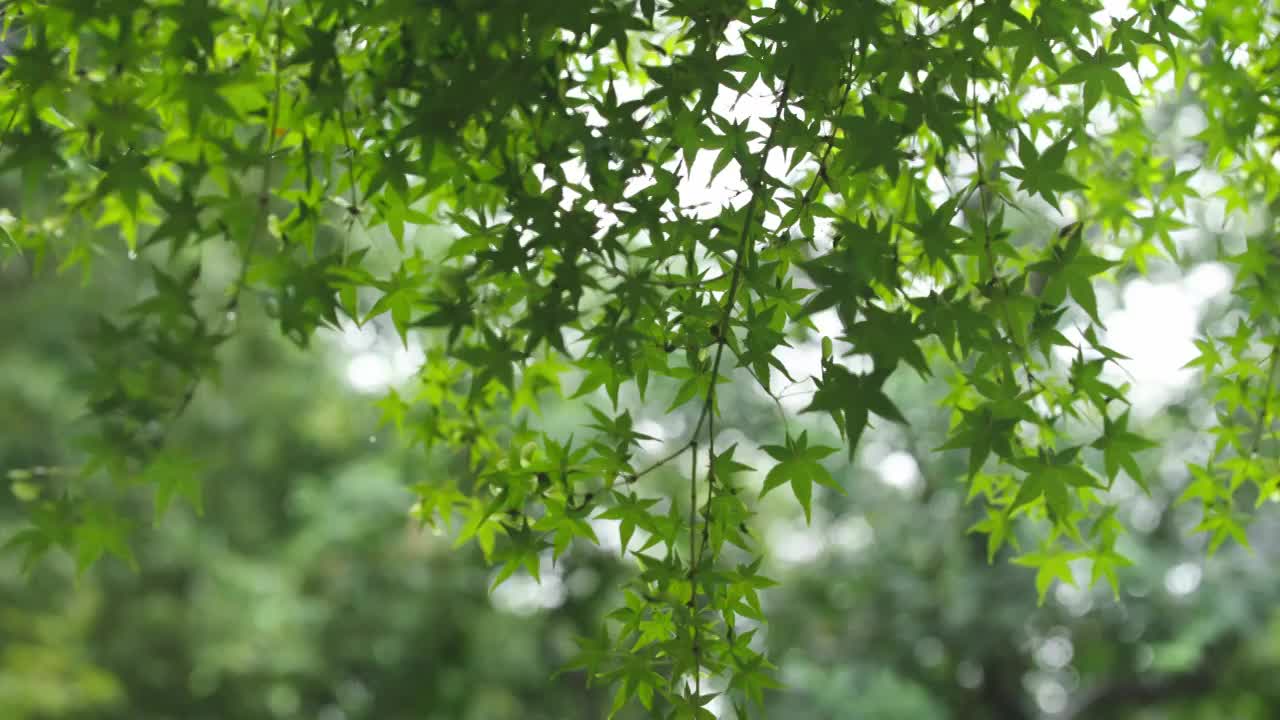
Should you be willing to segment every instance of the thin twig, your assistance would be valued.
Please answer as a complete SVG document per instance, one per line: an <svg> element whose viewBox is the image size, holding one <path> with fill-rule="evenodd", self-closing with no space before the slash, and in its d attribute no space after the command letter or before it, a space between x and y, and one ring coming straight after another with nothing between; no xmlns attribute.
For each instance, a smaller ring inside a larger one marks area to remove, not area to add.
<svg viewBox="0 0 1280 720"><path fill-rule="evenodd" d="M824 183L830 186L830 178L827 167L830 155L833 149L837 133L836 122L843 115L852 91L852 87L858 73L858 68L855 68L846 79L841 88L841 101L832 122L832 131L826 138L826 144L823 152L820 157L814 181L807 190L801 204L802 208L808 206L814 199L820 186Z"/></svg>
<svg viewBox="0 0 1280 720"><path fill-rule="evenodd" d="M675 460L694 445L694 441L687 441L681 445L674 451L668 455L632 475L633 480L638 479L650 473Z"/></svg>
<svg viewBox="0 0 1280 720"><path fill-rule="evenodd" d="M751 185L751 197L746 208L741 236L730 277L730 286L726 294L722 318L717 336L717 346L710 373L710 381L701 412L690 436L691 440L674 454L645 470L647 472L675 458L686 449L692 449L690 485L690 568L692 629L694 658L694 697L700 696L701 660L697 611L697 584L696 580L698 548L697 543L697 509L696 473L698 440L704 424L714 412L715 390L737 295L741 283L746 257L750 254L752 230L766 172L767 159L774 143L781 118L786 111L794 68L789 68L779 95L778 109L762 151L759 169ZM714 427L713 419L709 429Z"/></svg>
<svg viewBox="0 0 1280 720"><path fill-rule="evenodd" d="M781 393L777 394L766 388L766 392L775 405L784 428L784 433L790 435L789 422L786 412L781 403L781 398L786 396ZM754 378L761 387L765 387L764 383L754 369L747 367L746 369L749 375ZM814 391L806 391L811 393Z"/></svg>
<svg viewBox="0 0 1280 720"><path fill-rule="evenodd" d="M1029 363L1028 352L1018 341L1014 333L1015 324L1007 304L1009 287L1000 274L992 247L989 222L990 209L987 194L987 185L979 138L980 133L979 108L976 89L976 79L971 82L971 101L974 125L975 141L971 149L977 168L977 181L974 188L978 194L981 207L984 252L992 274L992 280L1000 289L1001 300L999 304L1008 329L1009 339L1015 348L1029 382L1037 386L1043 391L1045 388L1032 371Z"/></svg>
<svg viewBox="0 0 1280 720"><path fill-rule="evenodd" d="M697 491L697 466L698 446L696 439L692 444L690 475L689 541L690 563L688 575L690 587L689 609L692 621L692 651L695 665L694 672L694 695L696 699L700 694L701 654L699 636L697 577L698 554L696 538L698 500Z"/></svg>
<svg viewBox="0 0 1280 720"><path fill-rule="evenodd" d="M230 312L236 309L247 281L248 269L260 234L264 231L269 214L272 160L275 150L276 137L280 114L280 108L282 92L281 73L282 50L281 33L278 27L273 55L274 89L267 132L264 140L262 177L258 197L259 209L251 232L247 240L244 254L231 297L223 310ZM269 17L277 2L273 0L268 5L266 17Z"/></svg>
<svg viewBox="0 0 1280 720"><path fill-rule="evenodd" d="M339 123L346 152L347 167L350 187L350 207L348 208L349 220L352 224L359 211L359 203L356 184L356 171L354 163L355 152L349 137L350 133L345 118L345 104L340 104L338 110ZM343 84L345 88L345 78Z"/></svg>
<svg viewBox="0 0 1280 720"><path fill-rule="evenodd" d="M282 31L278 26L272 58L274 89L267 132L264 138L262 180L258 196L259 208L251 233L246 242L244 253L230 297L223 307L221 322L225 323L217 335L224 336L228 331L226 326L231 324L241 296L247 284L248 271L257 238L264 231L269 211L269 194L271 183L272 158L275 150L276 132L280 116L282 48ZM170 413L171 421L164 424L162 433L154 442L154 448L159 451L168 439L172 421L180 417L190 405L202 379L202 374L194 373L178 403ZM277 0L269 0L259 32L263 33L277 5Z"/></svg>
<svg viewBox="0 0 1280 720"><path fill-rule="evenodd" d="M1268 424L1270 412L1270 401L1274 387L1275 377L1280 360L1280 345L1274 345L1270 354L1270 361L1268 369L1267 382L1264 392L1262 409L1252 435L1249 452L1249 459L1255 457L1259 449L1262 438L1264 426Z"/></svg>
<svg viewBox="0 0 1280 720"><path fill-rule="evenodd" d="M766 172L767 159L774 143L781 118L785 112L789 100L791 78L794 71L793 67L788 69L778 100L778 111L760 155L760 165L752 186L752 194L746 208L740 240L730 277L730 286L727 292L722 319L720 323L716 350L710 374L710 384L704 404L692 434L696 438L699 434L708 415L713 411L714 389L719 377L719 369L730 330L730 322L738 291L740 287L746 258L750 254L752 230Z"/></svg>

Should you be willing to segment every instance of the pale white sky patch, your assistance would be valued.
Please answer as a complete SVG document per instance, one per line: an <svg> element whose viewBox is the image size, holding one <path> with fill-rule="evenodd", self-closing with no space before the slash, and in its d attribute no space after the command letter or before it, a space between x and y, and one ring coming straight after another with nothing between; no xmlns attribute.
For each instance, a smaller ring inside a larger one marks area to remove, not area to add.
<svg viewBox="0 0 1280 720"><path fill-rule="evenodd" d="M692 168L688 169L678 186L680 205L694 208L689 214L698 219L709 219L718 216L724 204L740 209L748 200L745 193L739 194L744 184L737 161L730 161L713 179L712 174L718 151L700 150L696 155Z"/></svg>
<svg viewBox="0 0 1280 720"><path fill-rule="evenodd" d="M1104 136L1115 131L1119 126L1115 113L1100 103L1092 109L1089 116L1087 130L1090 136ZM1119 69L1121 75L1134 75L1133 71L1126 66ZM1130 81L1131 86L1141 81Z"/></svg>
<svg viewBox="0 0 1280 720"><path fill-rule="evenodd" d="M1174 4L1171 9L1169 16L1170 22L1176 25L1181 25L1191 27L1197 24L1195 11L1183 5Z"/></svg>
<svg viewBox="0 0 1280 720"><path fill-rule="evenodd" d="M1185 277L1183 285L1188 294L1198 303L1205 303L1220 298L1230 290L1233 283L1233 278L1231 272L1227 266L1221 263L1213 262L1206 262L1195 266Z"/></svg>
<svg viewBox="0 0 1280 720"><path fill-rule="evenodd" d="M923 481L918 463L914 457L909 453L901 451L894 451L885 456L879 463L877 467L878 476L881 482L897 490L906 495L914 496L922 489Z"/></svg>
<svg viewBox="0 0 1280 720"><path fill-rule="evenodd" d="M620 521L612 519L590 518L588 522L600 542L598 548L604 552L616 554L621 551L621 540L619 532ZM640 547L643 543L639 536L645 531L637 530L630 542L635 547Z"/></svg>
<svg viewBox="0 0 1280 720"><path fill-rule="evenodd" d="M1092 591L1088 585L1081 585L1075 586L1065 583L1059 582L1054 585L1053 593L1054 599L1072 615L1078 617L1082 616L1092 609L1093 603Z"/></svg>
<svg viewBox="0 0 1280 720"><path fill-rule="evenodd" d="M874 530L863 515L851 514L836 519L828 529L827 533L828 543L833 550L842 554L851 556L860 552L873 543L875 538Z"/></svg>
<svg viewBox="0 0 1280 720"><path fill-rule="evenodd" d="M1040 111L1059 112L1064 105L1064 100L1042 87L1034 86L1027 89L1024 95L1018 99L1019 109L1025 113Z"/></svg>
<svg viewBox="0 0 1280 720"><path fill-rule="evenodd" d="M405 382L414 376L425 362L425 354L420 345L411 337L409 348L399 344L393 349L376 347L352 355L346 365L346 378L351 387L359 392L374 394L383 392L391 387Z"/></svg>
<svg viewBox="0 0 1280 720"><path fill-rule="evenodd" d="M655 420L646 418L638 420L635 424L634 428L636 432L648 435L654 438L660 443L664 442L670 438L671 427L669 423L661 423ZM647 447L652 447L652 441L641 441L647 443Z"/></svg>
<svg viewBox="0 0 1280 720"><path fill-rule="evenodd" d="M771 524L767 532L767 544L773 556L781 563L791 565L801 565L811 563L817 559L823 550L823 523L819 516L820 507L815 503L813 507L814 519L811 525L805 526L803 519L793 522L779 522ZM777 492L787 492L788 488L782 487Z"/></svg>
<svg viewBox="0 0 1280 720"><path fill-rule="evenodd" d="M1163 507L1154 500L1145 496L1137 496L1129 507L1129 524L1137 531L1145 534L1155 530L1163 514Z"/></svg>
<svg viewBox="0 0 1280 720"><path fill-rule="evenodd" d="M1159 73L1154 64L1144 58L1140 63L1143 77L1148 79L1154 92L1160 95L1168 95L1174 92L1176 88L1175 83L1175 74L1170 71ZM1152 72L1147 72L1148 66Z"/></svg>
<svg viewBox="0 0 1280 720"><path fill-rule="evenodd" d="M360 326L344 316L340 320L341 330L339 336L340 342L345 350L354 352L370 348L377 341L377 333L375 327L369 324Z"/></svg>
<svg viewBox="0 0 1280 720"><path fill-rule="evenodd" d="M1055 715L1065 710L1069 699L1069 695L1067 690L1058 679L1047 675L1042 677L1034 685L1034 693L1037 703L1042 711L1050 715Z"/></svg>
<svg viewBox="0 0 1280 720"><path fill-rule="evenodd" d="M801 382L811 377L821 377L821 341L808 341L795 344L792 348L780 347L773 353L786 368L795 381ZM784 408L790 413L797 413L810 403L811 397L809 393L793 394L787 392L781 399ZM791 383L777 369L771 369L771 388L784 388ZM806 386L812 390L811 383ZM759 388L762 393L764 388Z"/></svg>
<svg viewBox="0 0 1280 720"><path fill-rule="evenodd" d="M377 393L383 391L391 384L392 372L391 364L385 355L375 352L363 352L356 355L348 362L346 374L348 381L353 388L360 392L367 393Z"/></svg>
<svg viewBox="0 0 1280 720"><path fill-rule="evenodd" d="M403 382L416 373L423 365L426 359L424 350L414 338L410 340L407 348L402 344L397 347L391 358L391 370L395 382Z"/></svg>
<svg viewBox="0 0 1280 720"><path fill-rule="evenodd" d="M1156 283L1142 277L1129 282L1122 288L1122 306L1104 317L1107 346L1131 358L1121 362L1128 375L1108 365L1108 379L1114 383L1133 381L1130 397L1139 416L1149 416L1173 399L1195 375L1193 370L1182 367L1199 354L1192 341L1198 336L1198 326L1207 304L1229 291L1232 280L1229 270L1219 263L1202 263L1177 281Z"/></svg>
<svg viewBox="0 0 1280 720"><path fill-rule="evenodd" d="M937 168L931 168L926 177L926 185L936 202L939 197L949 197L951 193L947 180Z"/></svg>
<svg viewBox="0 0 1280 720"><path fill-rule="evenodd" d="M1189 105L1182 108L1177 114L1174 121L1174 129L1180 136L1187 137L1196 135L1204 131L1208 126L1208 120L1204 112L1199 106Z"/></svg>
<svg viewBox="0 0 1280 720"><path fill-rule="evenodd" d="M1199 586L1202 580L1202 570L1199 564L1192 562L1183 562L1169 569L1165 575L1164 584L1166 591L1170 594L1176 596L1184 596L1193 593Z"/></svg>
<svg viewBox="0 0 1280 720"><path fill-rule="evenodd" d="M1131 358L1122 362L1125 369L1137 380L1130 392L1130 399L1140 415L1148 415L1169 401L1194 376L1194 371L1182 368L1198 354L1192 340L1196 336L1199 306L1184 290L1180 282L1155 284L1145 279L1137 279L1127 284L1122 293L1123 307L1105 318L1107 346ZM1109 366L1110 380L1114 382L1127 382L1129 377Z"/></svg>
<svg viewBox="0 0 1280 720"><path fill-rule="evenodd" d="M1108 24L1114 19L1124 20L1134 14L1134 11L1129 0L1103 0L1102 4L1103 9L1092 16L1092 18L1104 24Z"/></svg>
<svg viewBox="0 0 1280 720"><path fill-rule="evenodd" d="M1034 653L1036 661L1042 666L1054 670L1059 670L1066 667L1071 661L1074 655L1074 647L1064 628L1048 637L1041 642Z"/></svg>
<svg viewBox="0 0 1280 720"><path fill-rule="evenodd" d="M541 610L548 610L556 608L563 604L567 594L564 583L558 571L550 567L550 563L544 561L541 571L541 583L523 571L519 571L492 591L490 596L492 604L499 610L513 614L524 616L532 615Z"/></svg>

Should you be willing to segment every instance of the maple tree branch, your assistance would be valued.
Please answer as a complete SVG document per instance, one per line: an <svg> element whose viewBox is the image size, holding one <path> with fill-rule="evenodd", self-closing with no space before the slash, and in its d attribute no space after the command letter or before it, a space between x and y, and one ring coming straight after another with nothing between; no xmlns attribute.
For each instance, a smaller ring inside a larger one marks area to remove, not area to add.
<svg viewBox="0 0 1280 720"><path fill-rule="evenodd" d="M1008 338L1016 350L1029 382L1044 392L1046 388L1031 370L1027 349L1022 346L1014 335L1015 323L1006 303L1010 293L1008 284L1000 275L996 259L991 244L989 221L990 211L985 170L977 137L980 133L979 107L976 90L976 80L971 85L972 105L975 139L971 150L977 169L977 180L975 187L981 207L984 252L992 274L992 281L1000 290L1000 306L1007 328Z"/></svg>
<svg viewBox="0 0 1280 720"><path fill-rule="evenodd" d="M699 640L698 597L697 588L698 550L696 545L697 511L698 507L697 484L697 468L698 446L696 439L692 444L690 467L689 547L690 556L688 576L690 583L690 597L688 606L692 621L692 651L694 659L694 697L700 696L701 652Z"/></svg>
<svg viewBox="0 0 1280 720"><path fill-rule="evenodd" d="M790 95L791 78L794 72L794 67L788 69L779 95L778 110L760 154L760 165L752 184L752 193L745 212L739 245L730 276L730 286L725 297L723 317L718 326L717 345L710 373L710 383L704 404L692 434L693 438L698 436L709 413L713 412L714 390L717 382L724 349L727 344L731 317L741 283L745 258L750 254L752 230L755 223L756 210L760 203L760 191L766 175L767 158L773 146L781 118L785 114Z"/></svg>
<svg viewBox="0 0 1280 720"><path fill-rule="evenodd" d="M776 394L771 390L766 389L766 393L774 404L784 428L784 432L789 433L789 420L780 399L787 396L780 393ZM748 374L755 379L764 388L764 384L753 368L746 367Z"/></svg>
<svg viewBox="0 0 1280 720"><path fill-rule="evenodd" d="M856 68L848 75L841 88L841 99L836 113L833 118L831 133L825 137L825 147L819 159L814 181L807 190L801 204L802 208L811 204L815 197L820 186L825 183L829 187L831 183L827 166L837 135L836 120L843 116L848 103L853 84L857 75Z"/></svg>
<svg viewBox="0 0 1280 720"><path fill-rule="evenodd" d="M243 256L229 299L224 305L222 321L228 324L235 323L235 314L247 283L248 272L259 235L264 231L269 213L269 195L271 184L272 159L275 152L276 132L279 120L282 91L281 74L282 54L281 39L282 33L278 31L275 40L272 59L274 89L266 134L264 138L262 176L257 201L259 206L251 232L247 239ZM196 374L191 380L171 416L176 419L181 416L193 400L202 378L201 374ZM265 32L267 24L277 4L277 0L270 0L265 11L260 33ZM228 331L225 327L218 334L223 335ZM163 444L166 434L159 441L158 446Z"/></svg>
<svg viewBox="0 0 1280 720"><path fill-rule="evenodd" d="M264 139L262 178L257 199L259 206L253 227L246 243L245 251L231 297L223 308L228 314L236 309L246 284L248 271L258 238L265 228L269 212L269 196L271 185L272 156L275 150L276 136L280 115L280 106L282 93L281 82L281 71L282 51L281 34L277 32L273 52L274 91L266 135ZM276 4L276 0L271 0L264 16L264 27Z"/></svg>
<svg viewBox="0 0 1280 720"><path fill-rule="evenodd" d="M694 445L694 441L686 441L673 452L643 469L632 474L630 479L632 482L656 470L677 459Z"/></svg>
<svg viewBox="0 0 1280 720"><path fill-rule="evenodd" d="M697 478L696 473L698 438L705 422L714 414L715 391L734 305L741 282L745 259L751 250L752 229L754 225L756 209L760 202L760 191L766 175L767 158L773 146L781 119L786 112L790 91L791 78L794 71L794 67L788 69L779 95L778 109L760 155L760 166L751 185L751 197L746 208L741 236L730 278L730 286L726 294L723 314L716 336L717 346L710 372L710 381L702 408L688 444L678 452L692 448L690 484L690 565L689 576L691 585L689 606L691 614L695 669L694 674L694 700L700 695L701 652L699 645L699 621L697 615L698 597L696 575L699 550L697 546ZM714 420L710 420L709 431L714 428ZM714 439L709 440L709 447L714 448Z"/></svg>
<svg viewBox="0 0 1280 720"><path fill-rule="evenodd" d="M1270 354L1267 375L1267 381L1263 397L1263 403L1258 420L1253 430L1249 453L1249 460L1256 456L1261 443L1264 425L1267 425L1270 413L1270 402L1274 387L1275 377L1280 360L1280 345L1274 345Z"/></svg>

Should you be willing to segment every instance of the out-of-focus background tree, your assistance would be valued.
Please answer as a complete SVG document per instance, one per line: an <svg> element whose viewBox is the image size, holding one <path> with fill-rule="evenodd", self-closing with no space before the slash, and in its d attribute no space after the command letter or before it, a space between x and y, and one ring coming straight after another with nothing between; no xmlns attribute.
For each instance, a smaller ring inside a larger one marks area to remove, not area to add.
<svg viewBox="0 0 1280 720"><path fill-rule="evenodd" d="M597 628L625 569L608 550L615 530L600 524L604 549L579 548L537 582L520 575L490 595L491 576L473 548L453 550L449 529L420 528L408 515L411 485L450 471L448 459L405 448L380 419L368 393L403 379L414 360L393 335L372 327L330 335L304 351L280 338L271 320L248 308L217 383L204 384L169 436L177 458L198 464L205 483L197 504L176 488L170 509L134 543L137 570L113 558L78 578L69 558L46 559L24 580L19 553L0 554L0 718L19 720L51 718L317 718L328 720L602 718L610 699L575 671L554 675L575 652L574 638ZM1231 547L1205 563L1204 537L1188 531L1198 517L1173 503L1184 482L1180 457L1148 458L1149 498L1130 483L1119 489L1132 533L1118 599L1103 584L1089 591L1057 583L1039 607L1032 572L999 558L989 566L984 538L966 531L979 517L963 497L963 456L932 452L946 429L936 406L947 387L899 377L911 428L875 431L842 478L849 496L825 495L809 527L790 498L770 496L762 506L773 575L783 583L764 595L784 689L770 696L769 718L1268 718L1280 704L1280 589L1274 581L1276 523L1263 516L1252 526L1253 554ZM72 460L84 400L77 381L87 366L76 339L95 316L143 283L141 264L100 264L87 288L76 277L31 279L27 265L10 260L0 279L0 428L0 466L54 472ZM1175 400L1144 416L1143 431L1194 453L1194 410ZM6 538L18 525L19 506L43 492L40 476L9 475L0 516ZM739 430L781 421L772 402L745 396L732 399L731 417L748 418Z"/></svg>
<svg viewBox="0 0 1280 720"><path fill-rule="evenodd" d="M448 470L396 446L378 426L377 408L346 386L342 367L334 362L342 344L302 351L280 339L268 320L249 316L226 356L220 384L203 387L169 439L186 461L198 463L204 481L201 518L180 498L134 547L138 571L107 561L78 579L67 557L42 562L24 579L18 552L0 555L0 718L119 718L123 719L338 718L591 718L603 716L599 692L585 688L580 672L551 677L575 649L574 636L589 633L617 569L597 553L561 562L562 579L547 579L540 594L526 596L518 582L489 598L490 573L473 550L454 550L447 534L420 530L409 518L410 484ZM87 292L68 282L29 282L21 265L6 265L0 287L0 332L12 340L0 346L0 468L57 468L72 455L77 417L85 411L75 380L85 365L74 338L99 308L140 281L136 268L103 268ZM17 526L18 506L42 491L41 478L15 474L6 482L1 531L7 540Z"/></svg>

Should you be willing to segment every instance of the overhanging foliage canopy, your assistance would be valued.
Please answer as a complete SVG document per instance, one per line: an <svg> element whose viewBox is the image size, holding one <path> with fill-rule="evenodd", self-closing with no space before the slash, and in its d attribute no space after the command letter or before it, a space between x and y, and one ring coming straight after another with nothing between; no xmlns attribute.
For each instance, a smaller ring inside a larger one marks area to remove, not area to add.
<svg viewBox="0 0 1280 720"><path fill-rule="evenodd" d="M639 571L600 636L584 642L581 666L617 685L617 707L632 701L682 717L711 717L706 704L718 694L743 707L775 683L753 637L761 612L760 544L751 530L755 496L785 486L809 515L817 484L840 491L825 459L839 451L783 415L770 436L749 438L769 464L748 468L743 447L725 442L720 400L732 382L778 396L800 392L851 457L868 426L905 421L885 383L896 373L950 378L951 435L943 448L967 454L972 496L984 505L992 557L1023 524L1039 531L1014 561L1035 567L1041 593L1079 558L1114 585L1122 530L1104 491L1122 474L1144 482L1135 454L1152 445L1129 429L1126 390L1103 371L1122 357L1105 345L1094 281L1214 258L1235 263L1237 323L1198 342L1217 442L1212 458L1192 468L1187 497L1202 504L1211 544L1244 539L1247 510L1277 494L1272 408L1277 347L1272 220L1262 209L1277 196L1276 15L1260 3L1135 1L1125 8L1084 0L749 2L745 0L146 0L15 0L4 4L6 65L0 77L0 172L22 184L2 242L32 270L92 268L100 256L126 254L153 267L151 284L92 329L90 410L95 422L82 468L12 473L50 485L11 544L33 561L54 546L69 550L83 569L107 552L129 558L126 500L139 478L150 485L160 514L178 497L199 504L199 480L166 443L166 428L217 374L219 346L233 337L244 303L263 306L292 341L305 346L318 328L385 317L403 339L422 338L427 358L410 392L389 394L379 406L406 440L465 458L456 476L423 480L414 512L424 522L456 523L460 541L476 540L503 579L598 538L591 519L612 519ZM1253 213L1252 232L1234 249L1224 224L1213 248L1190 255L1174 241L1205 178L1216 174L1227 213ZM1171 98L1194 99L1208 120L1190 149L1152 142L1151 109ZM591 408L592 423L552 428L539 414L539 399L561 390ZM653 457L641 418L684 417L682 435ZM822 358L818 377L796 376L777 350L811 341ZM838 317L839 335L815 335L815 317ZM229 254L236 271L210 274Z"/></svg>

